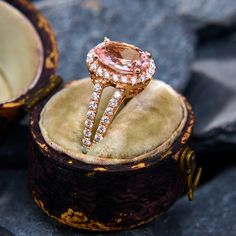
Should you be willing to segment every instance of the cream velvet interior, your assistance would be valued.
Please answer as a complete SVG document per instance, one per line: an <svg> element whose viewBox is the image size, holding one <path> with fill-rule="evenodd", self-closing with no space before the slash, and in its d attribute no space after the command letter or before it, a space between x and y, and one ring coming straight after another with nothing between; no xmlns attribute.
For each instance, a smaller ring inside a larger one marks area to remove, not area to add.
<svg viewBox="0 0 236 236"><path fill-rule="evenodd" d="M67 154L74 158L88 163L101 164L115 164L119 163L132 162L146 157L145 153L153 151L163 152L167 150L182 130L186 122L187 113L185 105L182 99L171 87L164 83L156 80L151 82L145 90L128 102L114 119L106 135L102 141L92 147L90 151L86 155L81 152L81 144L82 134L86 117L88 101L92 91L93 86L91 80L86 78L81 80L75 81L70 84L51 98L42 110L39 124L43 137L50 146L59 151ZM103 112L113 91L113 88L107 88L103 93L98 114L96 125L97 126Z"/></svg>
<svg viewBox="0 0 236 236"><path fill-rule="evenodd" d="M4 2L0 0L0 103L2 103L15 98L26 92L37 80L42 70L43 56L43 50L41 41L37 33L34 29L31 23L27 20L25 16L16 9Z"/></svg>

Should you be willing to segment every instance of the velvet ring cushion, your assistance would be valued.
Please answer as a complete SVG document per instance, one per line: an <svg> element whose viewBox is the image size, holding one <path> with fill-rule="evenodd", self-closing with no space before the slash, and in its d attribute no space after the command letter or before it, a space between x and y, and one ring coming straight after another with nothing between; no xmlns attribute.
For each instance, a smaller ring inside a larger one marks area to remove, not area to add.
<svg viewBox="0 0 236 236"><path fill-rule="evenodd" d="M30 21L19 11L4 1L0 1L0 75L0 104L14 99L27 92L27 90L33 87L40 77L43 65L43 47L39 36Z"/></svg>
<svg viewBox="0 0 236 236"><path fill-rule="evenodd" d="M52 97L47 103L41 112L39 126L44 139L53 149L66 154L75 159L90 164L105 165L120 164L138 161L148 157L166 152L172 145L176 139L181 133L186 123L188 113L182 97L169 86L163 82L157 80L151 81L145 90L130 100L120 111L113 121L106 135L102 141L92 147L86 155L81 152L81 139L83 135L84 123L86 119L87 106L91 92L93 87L91 81L87 78L81 80L72 82ZM103 94L96 119L95 126L97 126L100 119L115 88L106 88Z"/></svg>

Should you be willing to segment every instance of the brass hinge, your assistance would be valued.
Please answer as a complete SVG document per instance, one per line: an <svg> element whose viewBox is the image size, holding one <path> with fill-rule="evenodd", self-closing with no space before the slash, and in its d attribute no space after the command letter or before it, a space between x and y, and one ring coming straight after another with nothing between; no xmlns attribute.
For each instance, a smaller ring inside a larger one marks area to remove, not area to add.
<svg viewBox="0 0 236 236"><path fill-rule="evenodd" d="M202 168L201 167L197 168L196 165L195 152L188 147L186 147L182 153L180 157L180 168L182 172L186 174L187 178L187 194L190 201L194 200L193 199L194 192L196 189L199 183L202 172Z"/></svg>

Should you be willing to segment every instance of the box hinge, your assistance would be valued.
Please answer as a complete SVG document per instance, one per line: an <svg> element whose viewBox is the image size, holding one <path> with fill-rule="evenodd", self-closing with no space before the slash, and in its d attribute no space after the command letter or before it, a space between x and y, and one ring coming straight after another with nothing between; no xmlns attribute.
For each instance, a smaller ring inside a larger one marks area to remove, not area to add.
<svg viewBox="0 0 236 236"><path fill-rule="evenodd" d="M185 173L187 178L187 194L190 201L192 201L193 200L194 192L196 189L199 183L202 172L202 168L201 167L197 167L196 164L195 152L188 147L186 147L183 151L180 157L180 167L181 171Z"/></svg>

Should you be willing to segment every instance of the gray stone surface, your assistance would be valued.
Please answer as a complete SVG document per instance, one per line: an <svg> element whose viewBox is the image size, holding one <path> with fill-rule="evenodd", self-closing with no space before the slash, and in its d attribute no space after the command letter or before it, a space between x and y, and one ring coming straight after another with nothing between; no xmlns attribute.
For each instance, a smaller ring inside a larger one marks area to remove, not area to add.
<svg viewBox="0 0 236 236"><path fill-rule="evenodd" d="M196 123L194 133L194 137L205 142L205 143L213 145L220 142L231 144L236 144L236 35L229 38L207 43L198 50L197 58L193 65L193 76L190 84L187 90L187 96L194 109L196 119Z"/></svg>
<svg viewBox="0 0 236 236"><path fill-rule="evenodd" d="M8 230L5 228L0 226L0 235L3 236L14 236L14 234L13 234Z"/></svg>
<svg viewBox="0 0 236 236"><path fill-rule="evenodd" d="M192 29L196 29L204 27L208 25L224 26L228 26L232 25L236 23L236 1L232 0L222 0L224 1L218 0L176 0L176 7L178 14L182 16Z"/></svg>
<svg viewBox="0 0 236 236"><path fill-rule="evenodd" d="M106 36L113 40L129 42L138 46L144 50L148 50L152 53L157 65L158 69L156 77L169 83L177 89L182 90L188 82L190 65L192 61L194 52L194 35L186 29L181 19L175 15L173 11L170 12L172 0L168 4L163 1L149 0L137 0L133 1L127 0L108 0L71 0L63 1L64 0L51 1L45 0L36 2L37 6L44 14L52 25L57 37L59 46L60 56L59 74L61 74L65 80L71 80L88 75L85 65L85 60L88 50L103 40L104 36Z"/></svg>
<svg viewBox="0 0 236 236"><path fill-rule="evenodd" d="M206 185L202 186L196 193L194 201L190 203L185 196L174 205L167 214L163 215L160 219L134 230L124 232L120 232L106 235L115 235L119 236L132 235L143 235L154 236L159 235L172 236L179 235L177 236L193 235L191 236L208 235L232 236L236 235L236 182L231 180L236 179L236 166L224 171L219 177L213 180ZM68 236L89 235L89 233L72 229L62 225L52 220L38 209L34 204L27 189L26 174L24 171L0 171L0 226L9 230L17 236L39 236L43 235L60 236ZM104 235L102 234L92 234L95 235Z"/></svg>

